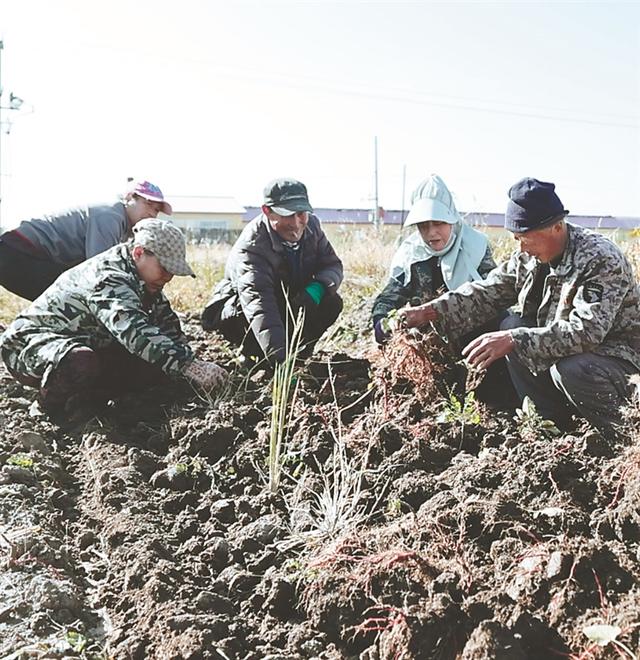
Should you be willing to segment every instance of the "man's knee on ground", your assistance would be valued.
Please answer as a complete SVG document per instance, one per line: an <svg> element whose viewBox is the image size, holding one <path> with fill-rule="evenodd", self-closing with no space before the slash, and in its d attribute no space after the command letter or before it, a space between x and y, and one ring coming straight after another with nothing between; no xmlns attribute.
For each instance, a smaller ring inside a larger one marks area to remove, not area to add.
<svg viewBox="0 0 640 660"><path fill-rule="evenodd" d="M343 301L340 295L336 294L324 296L319 306L319 310L323 319L326 321L326 327L328 327L336 321L343 309Z"/></svg>
<svg viewBox="0 0 640 660"><path fill-rule="evenodd" d="M47 380L47 389L52 388L65 391L88 387L98 380L103 369L101 357L89 347L73 348L59 363Z"/></svg>

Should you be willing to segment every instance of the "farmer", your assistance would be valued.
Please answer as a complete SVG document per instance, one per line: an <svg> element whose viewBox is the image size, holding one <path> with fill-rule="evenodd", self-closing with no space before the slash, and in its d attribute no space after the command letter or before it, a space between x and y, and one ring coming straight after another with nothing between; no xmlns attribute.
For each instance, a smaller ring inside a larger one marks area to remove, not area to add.
<svg viewBox="0 0 640 660"><path fill-rule="evenodd" d="M607 433L614 430L620 407L631 393L629 377L640 370L640 294L630 263L615 244L603 236L569 223L565 219L568 213L555 192L555 185L526 177L510 187L504 226L512 232L520 247L508 261L493 271L486 280L464 284L459 288L419 307L402 309L401 314L407 326L416 327L434 321L447 335L456 336L482 323L501 309L517 304L517 311L502 322L500 330L481 335L466 346L463 353L471 365L483 370L505 355L513 383L520 397L530 396L541 416L563 426L576 412Z"/></svg>
<svg viewBox="0 0 640 660"><path fill-rule="evenodd" d="M11 375L23 384L39 388L40 407L55 421L63 423L73 418L76 412L94 408L127 391L138 390L163 381L166 376L182 376L207 389L221 384L227 373L215 364L196 360L181 330L180 323L161 289L175 276L195 275L185 259L185 242L181 231L169 221L149 218L135 224L133 240L112 248L67 271L33 303L15 319L0 338L0 354Z"/></svg>
<svg viewBox="0 0 640 660"><path fill-rule="evenodd" d="M98 205L73 208L58 214L23 221L17 229L6 232L0 236L0 284L13 293L26 299L33 300L55 281L62 272L130 238L132 227L143 218L155 218L160 211L170 216L172 211L170 204L165 201L160 188L147 181L141 181L133 184L123 200L110 205Z"/></svg>
<svg viewBox="0 0 640 660"><path fill-rule="evenodd" d="M404 223L404 228L413 227L418 229L402 242L392 260L388 282L373 304L372 317L375 338L378 344L383 344L388 340L387 318L390 312L408 305L419 305L432 299L444 291L454 289L466 282L483 279L495 266L487 236L464 223L456 208L451 194L443 180L435 174L423 181L413 193L411 209Z"/></svg>
<svg viewBox="0 0 640 660"><path fill-rule="evenodd" d="M257 360L265 357L273 364L285 359L287 340L293 326L291 315L296 318L300 307L304 308L304 320L302 357L310 356L318 339L336 320L342 309L342 300L336 292L343 279L343 266L312 211L305 185L295 179L276 179L266 186L261 214L247 225L233 247L227 261L223 280L215 287L212 297L201 315L204 330L217 330L230 342L242 346L244 355Z"/></svg>

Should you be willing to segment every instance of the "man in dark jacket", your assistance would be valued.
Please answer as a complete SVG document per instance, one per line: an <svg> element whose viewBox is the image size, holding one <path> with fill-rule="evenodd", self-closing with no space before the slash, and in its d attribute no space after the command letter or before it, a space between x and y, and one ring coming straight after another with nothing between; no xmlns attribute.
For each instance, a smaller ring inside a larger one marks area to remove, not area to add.
<svg viewBox="0 0 640 660"><path fill-rule="evenodd" d="M231 343L242 344L244 355L259 359L265 356L271 363L284 361L288 339L293 325L289 308L295 320L300 308L305 307L302 356L310 355L318 339L336 320L342 309L342 300L336 292L343 279L343 266L312 211L305 185L294 179L276 179L266 186L261 214L247 225L233 247L227 261L224 279L215 287L212 297L201 315L204 330L217 330Z"/></svg>

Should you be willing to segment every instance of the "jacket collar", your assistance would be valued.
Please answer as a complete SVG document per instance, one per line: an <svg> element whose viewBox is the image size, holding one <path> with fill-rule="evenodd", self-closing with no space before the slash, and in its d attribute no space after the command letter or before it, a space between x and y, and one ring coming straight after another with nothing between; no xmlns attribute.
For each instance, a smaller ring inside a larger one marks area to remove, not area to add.
<svg viewBox="0 0 640 660"><path fill-rule="evenodd" d="M121 244L118 249L125 267L127 271L131 274L135 282L137 291L141 298L147 296L153 301L159 300L162 295L161 291L156 294L152 294L148 292L145 282L140 276L131 253L132 242L131 240L126 243Z"/></svg>
<svg viewBox="0 0 640 660"><path fill-rule="evenodd" d="M574 261L577 235L581 230L580 228L567 222L567 242L562 256L558 265L551 268L556 276L564 276L572 270Z"/></svg>

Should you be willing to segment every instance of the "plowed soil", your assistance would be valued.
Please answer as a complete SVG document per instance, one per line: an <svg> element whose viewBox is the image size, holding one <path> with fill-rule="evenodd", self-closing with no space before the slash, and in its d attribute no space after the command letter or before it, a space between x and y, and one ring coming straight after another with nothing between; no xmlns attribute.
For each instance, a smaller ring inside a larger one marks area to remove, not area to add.
<svg viewBox="0 0 640 660"><path fill-rule="evenodd" d="M634 415L617 438L607 439L585 426L568 435L551 436L534 420L515 421L513 412L495 412L470 402L471 414L446 413L447 391L440 385L431 387L422 363L397 368L401 359L348 351L319 353L298 374L277 492L267 482L271 407L270 373L237 368L231 387L208 401L184 383L114 402L104 414L75 428L62 429L29 413L35 394L0 371L0 658L208 658L242 660L307 658L516 660L554 658L630 658L638 653L640 626L640 448ZM188 323L190 339L202 355L229 365L230 348ZM588 626L603 623L609 636L598 644ZM436 383L452 381L445 365Z"/></svg>

